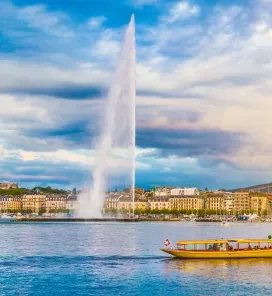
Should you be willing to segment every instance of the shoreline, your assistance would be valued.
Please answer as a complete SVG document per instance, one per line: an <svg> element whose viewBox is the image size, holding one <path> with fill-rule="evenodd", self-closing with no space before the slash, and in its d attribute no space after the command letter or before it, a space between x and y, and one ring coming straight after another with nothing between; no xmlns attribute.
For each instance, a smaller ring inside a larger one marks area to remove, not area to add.
<svg viewBox="0 0 272 296"><path fill-rule="evenodd" d="M202 223L200 222L207 223L216 223L220 224L222 221L218 220L214 220L194 221L187 221L183 219L152 219L130 218L18 218L15 220L3 221L2 222L0 218L0 223L3 222L14 222L18 223L23 222L31 222L35 223L40 222L71 222L69 223L76 222L126 222L124 223L135 222L181 222ZM269 223L269 221L262 221L258 220L256 221L234 221L229 223Z"/></svg>

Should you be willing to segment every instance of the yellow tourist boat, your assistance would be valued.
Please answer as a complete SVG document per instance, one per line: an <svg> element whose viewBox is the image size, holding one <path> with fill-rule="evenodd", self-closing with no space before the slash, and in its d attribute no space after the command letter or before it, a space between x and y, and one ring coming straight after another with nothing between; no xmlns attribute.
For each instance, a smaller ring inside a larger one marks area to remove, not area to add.
<svg viewBox="0 0 272 296"><path fill-rule="evenodd" d="M239 258L272 258L272 239L229 239L207 240L196 240L178 241L174 247L170 247L170 241L167 239L165 243L166 248L161 248L161 250L172 255L176 257L182 258L195 259L216 259Z"/></svg>

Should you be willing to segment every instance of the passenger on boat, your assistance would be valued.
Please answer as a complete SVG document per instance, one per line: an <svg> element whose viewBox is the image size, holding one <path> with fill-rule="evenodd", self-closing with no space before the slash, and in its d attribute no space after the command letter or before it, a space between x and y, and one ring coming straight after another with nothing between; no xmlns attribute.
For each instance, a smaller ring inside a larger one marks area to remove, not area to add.
<svg viewBox="0 0 272 296"><path fill-rule="evenodd" d="M250 244L248 247L248 250L252 250L252 248Z"/></svg>
<svg viewBox="0 0 272 296"><path fill-rule="evenodd" d="M208 250L213 250L213 249L212 245L209 245Z"/></svg>

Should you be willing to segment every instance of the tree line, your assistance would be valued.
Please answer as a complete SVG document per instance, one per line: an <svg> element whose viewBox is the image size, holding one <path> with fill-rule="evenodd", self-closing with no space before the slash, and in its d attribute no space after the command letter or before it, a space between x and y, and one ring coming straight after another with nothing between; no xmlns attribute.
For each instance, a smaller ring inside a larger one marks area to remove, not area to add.
<svg viewBox="0 0 272 296"><path fill-rule="evenodd" d="M193 214L199 216L197 217L202 217L214 215L220 215L239 216L245 214L252 214L252 211L249 210L235 211L218 210L202 209L197 210L193 209L185 209L181 210L175 209L140 209L136 208L134 212L137 215L171 215L175 216L186 215L191 215ZM119 209L113 208L109 208L105 209L105 214L117 215L118 214L127 214L132 213L132 209L128 210L124 208ZM263 210L265 211L260 211L255 214L262 215L268 215L268 210Z"/></svg>

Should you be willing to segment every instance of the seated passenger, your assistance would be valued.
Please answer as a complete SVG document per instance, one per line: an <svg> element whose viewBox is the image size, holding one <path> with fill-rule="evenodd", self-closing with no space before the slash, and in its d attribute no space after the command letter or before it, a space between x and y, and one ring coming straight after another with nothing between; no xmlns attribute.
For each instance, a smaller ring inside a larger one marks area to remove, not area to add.
<svg viewBox="0 0 272 296"><path fill-rule="evenodd" d="M248 250L252 250L252 248L250 244L248 247Z"/></svg>
<svg viewBox="0 0 272 296"><path fill-rule="evenodd" d="M211 244L210 246L209 244L208 250L212 250L213 249Z"/></svg>

